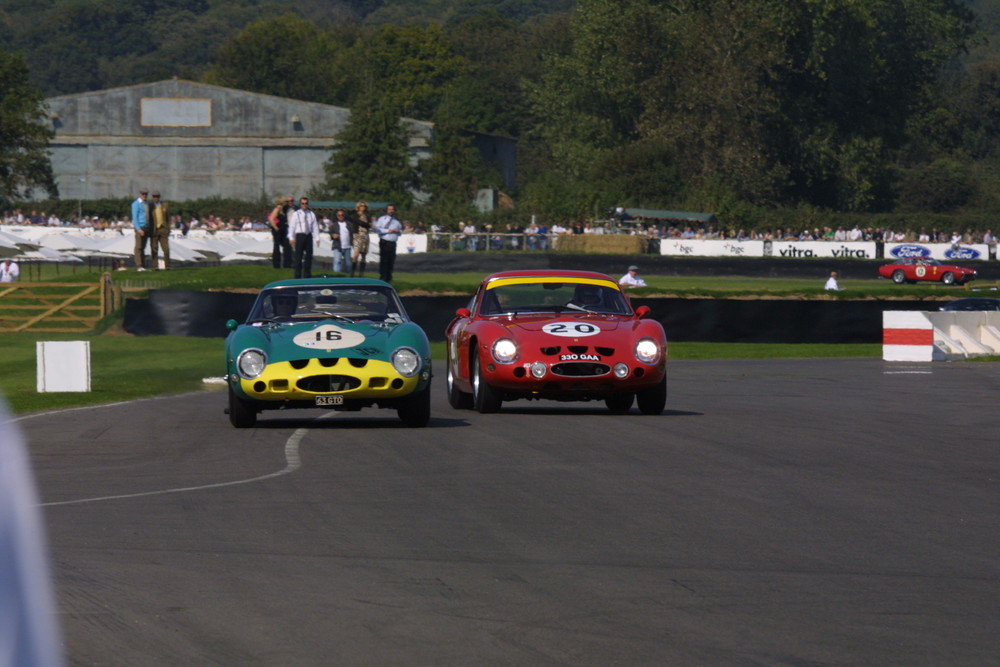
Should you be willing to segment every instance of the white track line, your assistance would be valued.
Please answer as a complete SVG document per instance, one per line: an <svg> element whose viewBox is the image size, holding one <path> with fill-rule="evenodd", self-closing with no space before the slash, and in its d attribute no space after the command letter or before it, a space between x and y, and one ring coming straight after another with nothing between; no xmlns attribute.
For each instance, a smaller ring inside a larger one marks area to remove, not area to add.
<svg viewBox="0 0 1000 667"><path fill-rule="evenodd" d="M284 469L264 475L246 479L198 486L173 488L154 491L80 499L75 500L41 503L39 507L49 507L89 503L205 490L252 483L274 478L295 472L301 467L301 459L299 453L299 446L309 429L302 428L296 430L285 443L286 465ZM18 416L7 420L13 422L67 412L99 408L113 407L137 402L175 398L179 395L151 397L89 406L82 406ZM336 412L329 412L317 418L317 420L328 418L337 414Z"/></svg>
<svg viewBox="0 0 1000 667"><path fill-rule="evenodd" d="M310 429L300 428L293 433L285 444L285 451L286 465L284 469L264 475L246 479L198 486L173 488L154 491L54 502L42 503L40 507L49 507L79 504L144 497L177 493L182 493L233 486L252 483L274 478L295 472L301 467L301 459L299 453L299 444Z"/></svg>

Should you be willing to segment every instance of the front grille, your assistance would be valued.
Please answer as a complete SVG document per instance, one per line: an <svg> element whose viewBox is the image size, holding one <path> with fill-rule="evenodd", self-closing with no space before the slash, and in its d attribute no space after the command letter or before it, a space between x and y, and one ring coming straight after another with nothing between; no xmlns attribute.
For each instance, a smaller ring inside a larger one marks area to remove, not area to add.
<svg viewBox="0 0 1000 667"><path fill-rule="evenodd" d="M601 363L587 362L566 362L564 363L554 364L551 368L553 374L565 377L595 377L608 374L611 370L610 366Z"/></svg>
<svg viewBox="0 0 1000 667"><path fill-rule="evenodd" d="M317 393L338 392L351 390L360 387L361 381L356 377L341 375L314 375L299 379L296 385L300 390Z"/></svg>

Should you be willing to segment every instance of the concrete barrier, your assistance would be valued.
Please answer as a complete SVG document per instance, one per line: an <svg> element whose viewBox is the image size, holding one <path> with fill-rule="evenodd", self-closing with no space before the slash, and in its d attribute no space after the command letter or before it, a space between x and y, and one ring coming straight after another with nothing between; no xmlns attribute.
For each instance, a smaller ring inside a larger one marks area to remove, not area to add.
<svg viewBox="0 0 1000 667"><path fill-rule="evenodd" d="M89 341L36 341L36 388L38 392L91 392L90 353Z"/></svg>
<svg viewBox="0 0 1000 667"><path fill-rule="evenodd" d="M884 311L883 316L883 360L922 362L949 360L1000 354L1000 312L956 311Z"/></svg>

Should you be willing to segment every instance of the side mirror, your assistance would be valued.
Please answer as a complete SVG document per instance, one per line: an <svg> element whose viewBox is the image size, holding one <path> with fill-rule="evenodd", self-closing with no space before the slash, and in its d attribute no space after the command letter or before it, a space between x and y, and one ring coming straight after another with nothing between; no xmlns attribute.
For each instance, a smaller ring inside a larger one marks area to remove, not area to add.
<svg viewBox="0 0 1000 667"><path fill-rule="evenodd" d="M465 318L471 317L471 311L468 309L463 307L456 310L456 316L460 317Z"/></svg>
<svg viewBox="0 0 1000 667"><path fill-rule="evenodd" d="M226 328L230 331L234 331L239 325L236 319L231 319L226 322Z"/></svg>
<svg viewBox="0 0 1000 667"><path fill-rule="evenodd" d="M635 309L636 316L640 319L646 317L650 313L650 309L647 305L642 305Z"/></svg>

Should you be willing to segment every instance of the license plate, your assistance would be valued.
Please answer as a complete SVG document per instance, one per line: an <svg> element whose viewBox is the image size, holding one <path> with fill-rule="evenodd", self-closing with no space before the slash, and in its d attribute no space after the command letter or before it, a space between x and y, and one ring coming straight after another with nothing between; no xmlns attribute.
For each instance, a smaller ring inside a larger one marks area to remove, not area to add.
<svg viewBox="0 0 1000 667"><path fill-rule="evenodd" d="M319 406L342 405L344 402L344 397L341 395L332 395L328 396L315 396L315 405Z"/></svg>

